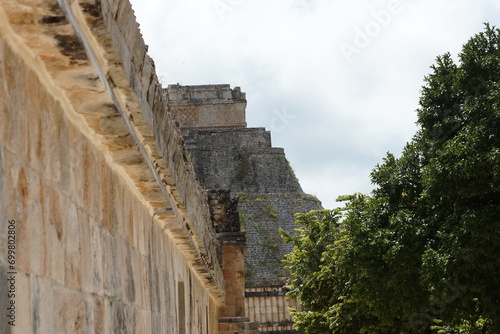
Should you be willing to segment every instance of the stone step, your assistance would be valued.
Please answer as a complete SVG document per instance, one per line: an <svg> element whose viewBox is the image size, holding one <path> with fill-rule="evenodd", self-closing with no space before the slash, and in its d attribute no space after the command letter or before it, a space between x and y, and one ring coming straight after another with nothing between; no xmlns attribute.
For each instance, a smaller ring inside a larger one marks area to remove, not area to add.
<svg viewBox="0 0 500 334"><path fill-rule="evenodd" d="M250 322L248 317L232 317L230 318L221 318L219 321L219 333L222 334L247 333L248 334L258 334L258 323Z"/></svg>

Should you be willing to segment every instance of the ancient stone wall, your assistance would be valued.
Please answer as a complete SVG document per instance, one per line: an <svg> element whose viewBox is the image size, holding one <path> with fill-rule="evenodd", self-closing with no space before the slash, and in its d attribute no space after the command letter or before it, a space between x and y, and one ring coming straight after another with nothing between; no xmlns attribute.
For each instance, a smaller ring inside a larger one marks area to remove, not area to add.
<svg viewBox="0 0 500 334"><path fill-rule="evenodd" d="M245 111L246 103L246 96L241 91L239 87L232 89L227 84L217 85L206 85L184 86L178 85L170 85L164 91L166 97L173 117L177 122L180 129L197 128L237 128L246 127Z"/></svg>
<svg viewBox="0 0 500 334"><path fill-rule="evenodd" d="M191 151L190 156L196 168L196 173L204 187L208 189L230 189L235 195L239 192L260 193L283 193L302 192L300 185L286 159L283 148L271 148L270 133L261 128L252 128L248 129L226 129L188 130L183 133L187 148Z"/></svg>
<svg viewBox="0 0 500 334"><path fill-rule="evenodd" d="M290 230L293 225L292 213L319 207L319 201L303 193L281 149L271 147L270 134L263 129L245 129L245 94L226 85L171 87L171 105L167 104L128 0L2 0L0 6L0 225L0 307L15 304L15 327L0 321L0 333L254 333L257 327L245 315L243 282L246 276L251 285L267 285L283 274L279 260L288 250L282 247L278 229ZM254 259L244 265L245 231L219 231L222 225L209 210L204 189L224 188L240 195L241 226L246 228L251 246L245 257ZM193 103L198 107L194 122L176 121L170 116L185 114ZM15 245L9 247L9 231L15 231ZM186 130L187 152L178 126ZM13 286L16 294L5 299ZM188 130L193 126L210 130Z"/></svg>
<svg viewBox="0 0 500 334"><path fill-rule="evenodd" d="M2 166L1 210L1 262L5 266L6 254L7 219L16 220L16 297L16 327L12 327L12 333L153 333L164 332L177 333L179 307L176 292L179 281L185 281L186 327L204 328L204 333L212 333L207 328L210 319L205 309L213 310L211 298L187 265L184 257L151 214L151 209L136 192L131 189L127 179L109 163L93 142L84 136L76 124L72 124L62 107L46 90L35 74L24 65L8 46L3 43L0 68L1 134L0 154Z"/></svg>
<svg viewBox="0 0 500 334"><path fill-rule="evenodd" d="M248 250L245 255L245 278L247 286L266 286L278 284L280 278L288 275L281 261L285 255L291 251L291 245L285 245L279 232L280 228L291 233L296 227L294 214L321 208L321 204L317 198L304 193L292 169L287 160L283 149L271 146L271 134L263 128L225 128L222 122L213 128L187 128L182 131L186 147L189 151L188 158L193 164L200 182L205 189L228 189L235 196L239 196L239 208L242 230L246 231ZM197 110L201 115L208 110L213 102L209 99L191 104L192 100L187 98L181 103ZM228 103L228 113L232 112L230 103ZM182 100L182 96L176 96L176 100ZM206 91L212 86L203 86Z"/></svg>
<svg viewBox="0 0 500 334"><path fill-rule="evenodd" d="M300 332L294 329L293 324L293 318L290 312L290 308L296 309L300 309L298 301L293 299L289 299L285 294L290 290L285 286L269 286L265 287L250 287L246 289L246 307L248 316L251 320L260 324L259 329L261 334L299 334Z"/></svg>
<svg viewBox="0 0 500 334"><path fill-rule="evenodd" d="M168 106L163 96L163 91L155 72L154 63L148 54L132 9L128 0L100 0L87 7L87 17L92 33L105 51L102 68L108 70L102 78L113 88L127 94L134 94L135 100L127 99L121 102L122 107L131 111L126 117L134 120L139 131L144 131L144 145L153 157L154 163L153 170L160 169L163 175L157 175L157 180L162 186L164 195L172 201L172 206L181 222L182 234L188 233L190 240L199 256L206 262L205 269L210 272L211 278L221 284L222 273L212 246L214 234L211 228L205 193L197 181L192 167L188 162L183 146L182 137L173 119L169 117ZM94 0L80 0L85 2L94 3ZM88 17L97 12L97 17ZM106 29L104 34L101 29Z"/></svg>
<svg viewBox="0 0 500 334"><path fill-rule="evenodd" d="M5 317L0 322L0 333L217 333L219 313L225 298L222 271L216 255L205 192L198 184L181 146L182 140L166 110L151 62L148 58L128 1L67 1L5 0L0 3L0 220L0 299L3 307L6 301L15 305L15 326L9 326ZM15 225L15 262L8 258L8 230ZM4 278L13 275L15 284L5 284ZM13 297L5 298L12 285L16 291Z"/></svg>
<svg viewBox="0 0 500 334"><path fill-rule="evenodd" d="M290 253L292 248L284 243L279 232L280 228L288 232L293 232L296 227L294 213L302 213L321 208L321 203L313 196L298 192L294 193L240 193L239 207L242 230L246 231L248 247L245 259L245 277L247 286L267 286L279 284L280 278L289 276L288 272L284 270L282 260L285 254Z"/></svg>

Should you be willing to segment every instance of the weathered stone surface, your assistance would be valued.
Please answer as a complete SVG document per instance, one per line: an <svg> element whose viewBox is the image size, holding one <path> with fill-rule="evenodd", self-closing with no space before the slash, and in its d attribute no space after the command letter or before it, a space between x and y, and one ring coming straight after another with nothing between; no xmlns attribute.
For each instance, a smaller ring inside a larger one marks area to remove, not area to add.
<svg viewBox="0 0 500 334"><path fill-rule="evenodd" d="M207 190L207 198L210 208L211 220L217 234L232 232L240 232L240 222L238 210L238 198L231 198L230 190L222 190Z"/></svg>
<svg viewBox="0 0 500 334"><path fill-rule="evenodd" d="M209 189L229 189L235 194L242 191L256 193L301 193L302 189L286 159L283 149L271 147L270 134L262 128L255 128L251 129L231 129L189 130L184 132L184 137L195 167L196 172L203 186Z"/></svg>
<svg viewBox="0 0 500 334"><path fill-rule="evenodd" d="M1 328L1 333L176 333L174 323L179 311L175 288L179 280L186 282L186 295L189 299L185 306L189 332L215 333L223 294L222 272L211 243L213 239L205 195L183 155L180 136L170 120L170 128L161 133L169 139L169 147L159 147L152 136L153 109L157 119L166 118L161 92L128 1L101 1L97 3L90 0L68 1L5 0L0 3L0 161L0 279L6 274L6 232L8 218L17 221L17 286L19 290L16 327ZM5 284L0 283L0 291L4 297ZM123 60L116 55L123 50Z"/></svg>
<svg viewBox="0 0 500 334"><path fill-rule="evenodd" d="M226 85L183 87L170 87L170 108L166 102L128 0L22 0L4 0L0 4L0 159L0 277L5 273L5 234L8 218L17 221L17 271L19 294L18 325L0 330L19 333L176 333L184 327L186 333L253 332L257 329L245 316L243 282L245 278L243 255L245 236L235 224L227 232L225 219L219 220L219 241L227 254L219 262L215 238L217 229L212 225L205 192L198 182L193 163L205 159L209 169L224 160L220 173L196 172L212 189L219 185L242 194L245 209L250 208L266 219L252 218L251 222L262 227L253 231L249 221L241 221L254 237L261 235L261 229L272 231L269 237L273 243L277 226L288 226L279 219L287 215L288 198L305 198L281 149L271 148L270 134L262 129L245 129L245 94ZM185 117L182 127L240 129L232 132L222 131L194 132L191 141L185 143L172 117L176 113ZM186 144L195 152L200 139L207 145L191 156L185 149ZM228 318L218 322L219 314L226 302ZM261 207L262 193L272 197ZM201 107L202 112L190 109L193 103ZM264 257L272 257L257 244ZM212 212L212 219L222 212ZM252 208L250 201L260 202ZM0 293L6 292L0 282Z"/></svg>
<svg viewBox="0 0 500 334"><path fill-rule="evenodd" d="M246 103L246 98L245 93L242 93L239 87L230 90L230 85L211 85L183 86L178 85L170 85L163 91L168 101L170 108L173 117L179 125L180 129L197 128L237 128L246 127L245 111Z"/></svg>
<svg viewBox="0 0 500 334"><path fill-rule="evenodd" d="M260 332L269 333L280 333L297 334L302 332L294 330L293 323L293 318L290 313L290 308L299 309L299 304L296 300L287 298L286 293L290 290L285 286L269 286L267 287L251 287L246 289L246 307L249 318L258 323Z"/></svg>
<svg viewBox="0 0 500 334"><path fill-rule="evenodd" d="M296 227L294 214L322 208L318 199L304 193L289 164L282 149L271 147L270 133L262 128L228 129L188 129L183 131L184 138L197 174L202 185L207 189L227 189L239 197L239 211L242 230L246 232L248 250L245 255L246 286L265 286L278 284L279 278L289 274L283 269L282 258L291 251L291 245L285 245L279 233L279 228L292 233Z"/></svg>
<svg viewBox="0 0 500 334"><path fill-rule="evenodd" d="M247 234L248 250L245 257L246 266L245 266L247 286L265 286L278 284L281 277L286 277L289 273L283 269L283 265L281 261L285 255L291 251L290 245L285 245L280 235L279 228L291 233L296 227L294 214L298 212L305 212L321 208L321 204L315 197L301 193L246 193L240 195L240 215L243 227Z"/></svg>
<svg viewBox="0 0 500 334"><path fill-rule="evenodd" d="M230 96L231 91L228 85L185 86L171 85L164 92L170 104L170 110L183 134L185 145L189 151L188 158L193 164L201 185L207 190L212 221L217 234L226 287L226 302L222 312L223 317L244 316L245 310L239 303L244 281L248 289L255 287L266 288L280 283L287 274L282 265L283 256L291 251L291 245L285 245L279 232L280 228L291 233L296 226L294 214L321 208L321 203L314 197L304 193L281 148L272 148L270 133L262 128L247 129L244 125L244 103L237 98L244 97L238 88L235 93L240 97ZM255 305L251 310L249 302L245 306L253 321L258 322L259 330L267 332L291 330L293 321L289 313L283 312L294 301L286 301L282 295L279 301L275 295L268 298L251 300ZM229 320L220 318L219 333L246 332L249 328L243 319ZM236 201L230 201L230 192L238 194L240 205L236 213ZM243 246L249 248L244 258L240 252ZM237 125L234 119L235 115L242 117ZM235 235L240 229L244 231L240 237Z"/></svg>

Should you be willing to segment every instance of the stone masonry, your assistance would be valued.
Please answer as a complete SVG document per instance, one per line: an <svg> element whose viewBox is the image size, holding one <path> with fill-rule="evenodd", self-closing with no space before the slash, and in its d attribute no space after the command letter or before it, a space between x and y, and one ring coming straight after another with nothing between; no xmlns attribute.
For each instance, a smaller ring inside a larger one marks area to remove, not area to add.
<svg viewBox="0 0 500 334"><path fill-rule="evenodd" d="M170 113L128 0L1 0L0 5L0 296L1 313L0 333L193 333L254 333L257 327L244 315L244 233L236 230L234 235L218 236L205 191L200 185L184 147L180 133ZM12 306L9 319L6 315L7 305Z"/></svg>
<svg viewBox="0 0 500 334"><path fill-rule="evenodd" d="M291 232L294 227L293 213L319 208L319 201L303 192L281 149L271 147L270 133L261 128L248 129L245 118L246 97L238 88L231 89L229 85L169 86L165 97L128 0L1 0L0 5L0 307L12 315L0 320L0 333L152 333L215 334L256 333L260 325L250 320L247 312L245 286L264 287L253 292L255 298L285 275L280 260L290 249L284 246L278 232L279 227ZM261 310L256 306L255 312L272 318L274 309Z"/></svg>
<svg viewBox="0 0 500 334"><path fill-rule="evenodd" d="M170 105L170 112L180 125L186 146L189 152L188 157L194 165L196 174L205 189L226 189L239 198L239 210L242 229L246 231L248 250L245 256L245 273L247 286L268 286L278 284L280 278L287 275L281 262L285 254L290 252L291 248L284 244L279 233L279 229L291 232L296 228L294 214L321 208L319 200L312 196L304 193L287 160L283 148L272 148L270 132L262 128L233 127L235 114L239 115L238 124L245 124L241 107L246 105L243 94L238 87L232 90L226 85L188 86L171 85L164 91L169 101L177 101ZM184 113L187 107L199 116L200 121L217 108L222 99L207 98L192 100L192 90L203 92L203 96L226 96L224 103L226 116L221 112L217 118L213 118L210 126L204 121L192 122L187 126L183 125ZM239 96L234 101L231 96Z"/></svg>
<svg viewBox="0 0 500 334"><path fill-rule="evenodd" d="M245 112L246 103L245 94L237 87L231 91L229 85L211 85L183 86L177 85L168 85L168 90L167 101L171 107L172 116L176 121L180 129L197 128L213 128L217 127L232 128L246 127Z"/></svg>

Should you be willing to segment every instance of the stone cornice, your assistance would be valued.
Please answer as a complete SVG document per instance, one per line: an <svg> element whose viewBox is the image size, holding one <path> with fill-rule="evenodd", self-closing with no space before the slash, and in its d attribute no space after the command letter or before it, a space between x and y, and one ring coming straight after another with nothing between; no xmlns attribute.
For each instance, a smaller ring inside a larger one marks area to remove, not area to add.
<svg viewBox="0 0 500 334"><path fill-rule="evenodd" d="M168 107L162 97L162 91L154 72L154 65L146 53L146 49L140 33L128 0L116 1L67 0L47 1L42 5L37 1L24 1L21 6L17 0L5 0L0 3L0 28L3 36L37 75L54 97L63 106L68 120L78 125L80 130L106 158L110 166L129 184L131 189L151 211L153 217L169 237L173 239L191 267L216 300L224 301L224 292L221 268L212 244L215 234L211 226L206 195L199 185L182 147L182 138L166 111Z"/></svg>

